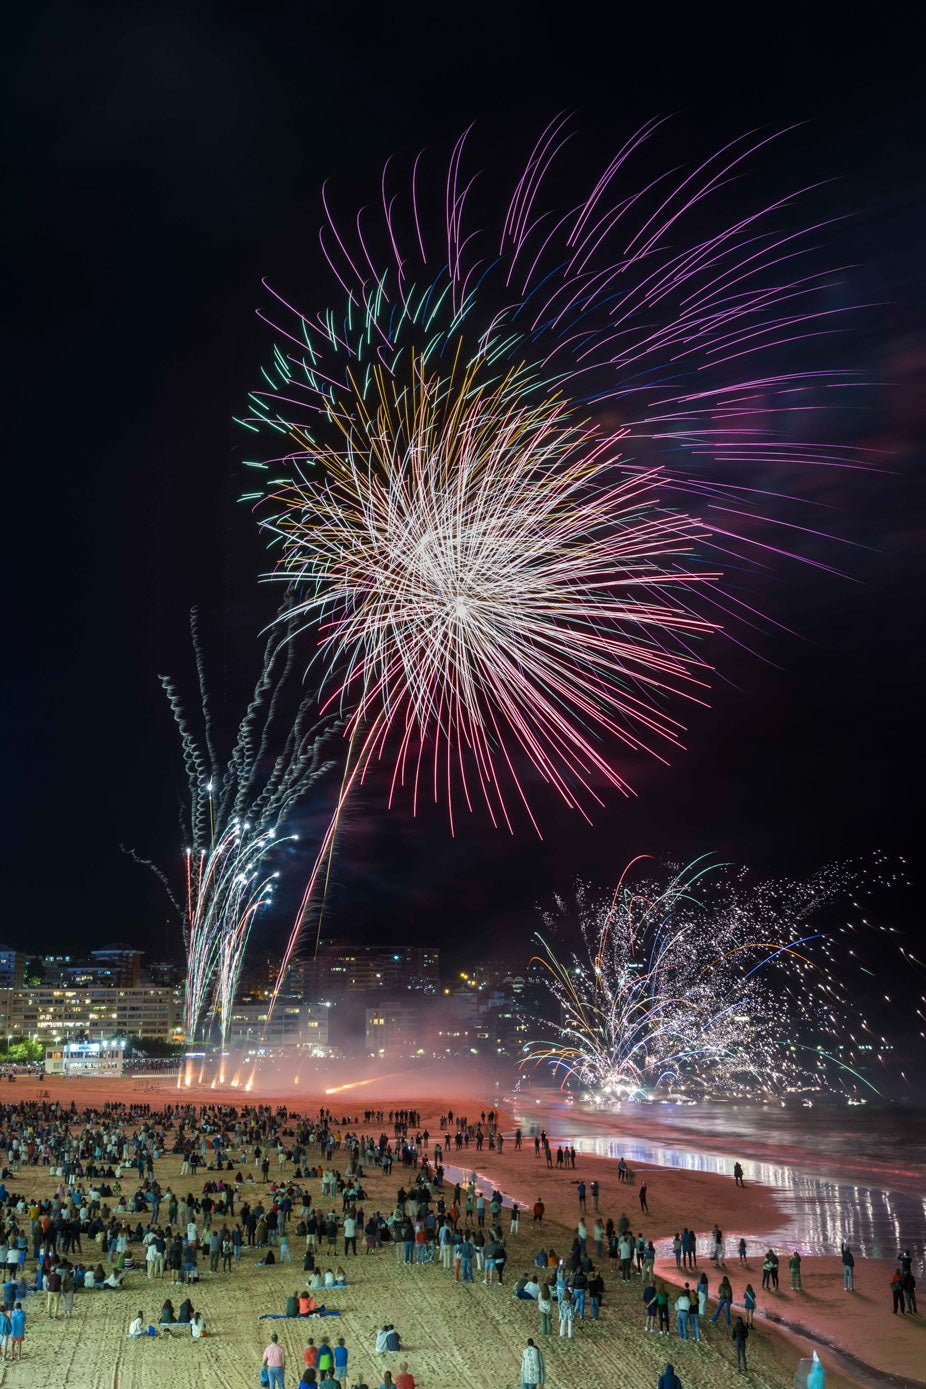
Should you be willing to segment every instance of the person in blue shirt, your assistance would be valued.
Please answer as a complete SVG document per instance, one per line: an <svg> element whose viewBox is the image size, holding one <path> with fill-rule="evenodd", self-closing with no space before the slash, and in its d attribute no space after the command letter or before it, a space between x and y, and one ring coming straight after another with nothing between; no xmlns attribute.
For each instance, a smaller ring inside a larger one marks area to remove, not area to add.
<svg viewBox="0 0 926 1389"><path fill-rule="evenodd" d="M11 1360L21 1360L22 1356L23 1343L25 1335L26 1315L22 1308L21 1303L17 1301L10 1317L11 1329L10 1338Z"/></svg>
<svg viewBox="0 0 926 1389"><path fill-rule="evenodd" d="M342 1386L346 1389L347 1381L348 1353L343 1337L340 1337L334 1349L334 1377L341 1382Z"/></svg>

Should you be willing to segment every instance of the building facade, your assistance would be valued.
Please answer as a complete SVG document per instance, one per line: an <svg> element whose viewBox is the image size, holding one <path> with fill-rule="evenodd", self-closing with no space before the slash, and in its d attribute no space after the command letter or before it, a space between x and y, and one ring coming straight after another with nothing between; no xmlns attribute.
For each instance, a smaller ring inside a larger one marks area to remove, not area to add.
<svg viewBox="0 0 926 1389"><path fill-rule="evenodd" d="M439 952L437 948L415 946L393 947L363 946L340 944L322 945L315 958L305 964L305 993L316 996L354 991L375 992L414 991L437 993L439 985Z"/></svg>
<svg viewBox="0 0 926 1389"><path fill-rule="evenodd" d="M83 1037L93 1040L118 1036L144 1036L169 1041L177 1035L180 1010L176 990L160 988L57 988L44 985L40 987L0 990L0 1030L8 1036L19 1036L49 1045Z"/></svg>
<svg viewBox="0 0 926 1389"><path fill-rule="evenodd" d="M23 983L26 955L12 947L0 944L0 989L21 987Z"/></svg>
<svg viewBox="0 0 926 1389"><path fill-rule="evenodd" d="M296 1047L317 1055L324 1055L328 1047L329 1009L323 1005L302 1003L279 998L268 1022L268 1003L241 1005L233 1007L229 1030L229 1043L234 1047Z"/></svg>

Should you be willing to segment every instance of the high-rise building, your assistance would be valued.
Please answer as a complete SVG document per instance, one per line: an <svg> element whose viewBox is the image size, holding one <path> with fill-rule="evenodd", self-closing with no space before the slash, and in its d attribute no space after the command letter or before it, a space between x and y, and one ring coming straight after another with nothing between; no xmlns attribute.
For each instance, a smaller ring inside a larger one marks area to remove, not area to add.
<svg viewBox="0 0 926 1389"><path fill-rule="evenodd" d="M414 946L368 946L338 943L328 943L320 947L315 958L305 964L305 993L320 996L350 991L391 992L410 990L436 994L439 986L439 952L437 948Z"/></svg>
<svg viewBox="0 0 926 1389"><path fill-rule="evenodd" d="M47 954L40 957L44 985L69 988L92 987L105 987L138 988L141 983L141 969L142 951L124 944L115 944L89 952L87 956L67 954Z"/></svg>
<svg viewBox="0 0 926 1389"><path fill-rule="evenodd" d="M0 944L0 988L14 988L19 987L23 984L26 955L13 947Z"/></svg>

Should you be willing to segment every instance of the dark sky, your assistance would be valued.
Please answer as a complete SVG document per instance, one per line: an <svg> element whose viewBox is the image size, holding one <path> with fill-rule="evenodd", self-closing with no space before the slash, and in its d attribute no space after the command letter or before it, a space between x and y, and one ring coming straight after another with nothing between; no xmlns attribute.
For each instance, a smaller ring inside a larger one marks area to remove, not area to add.
<svg viewBox="0 0 926 1389"><path fill-rule="evenodd" d="M727 651L711 709L691 718L688 755L633 769L636 800L611 799L592 830L545 797L542 845L525 829L514 842L478 821L450 840L442 812L387 815L375 784L357 802L340 845L328 925L338 934L479 945L519 938L540 904L577 873L605 882L637 851L680 857L712 849L769 873L806 869L834 855L916 851L922 779L924 327L924 116L919 53L886 9L873 10L864 29L825 7L705 13L697 6L599 7L339 3L21 7L5 31L7 321L3 899L2 939L60 945L125 937L159 949L176 943L155 884L119 853L122 841L166 861L174 850L179 769L172 726L155 676L164 669L187 677L186 610L196 602L212 639L217 705L233 713L256 669L259 627L273 606L257 584L263 553L250 515L240 506L242 438L231 422L268 351L259 279L298 280L320 308L331 296L315 239L322 179L362 196L389 155L447 145L471 119L522 144L560 108L573 107L595 150L611 148L651 114L675 113L680 150L705 150L751 126L805 121L767 174L833 179L832 210L853 216L829 233L836 263L855 263L859 299L879 305L861 317L842 350L880 384L843 436L889 451L890 475L843 479L831 493L837 531L865 548L837 555L852 580L787 572L770 583L765 605L799 636L762 637L761 660ZM307 845L323 816L319 807L302 821Z"/></svg>

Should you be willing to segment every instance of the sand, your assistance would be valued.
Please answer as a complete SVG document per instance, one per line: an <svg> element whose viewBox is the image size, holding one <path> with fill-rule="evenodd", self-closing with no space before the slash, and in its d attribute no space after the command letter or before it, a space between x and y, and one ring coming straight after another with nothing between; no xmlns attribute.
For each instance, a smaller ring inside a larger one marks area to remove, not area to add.
<svg viewBox="0 0 926 1389"><path fill-rule="evenodd" d="M231 1275L209 1275L207 1266L191 1295L210 1328L206 1340L128 1339L125 1333L138 1308L152 1323L170 1289L168 1279L148 1283L143 1271L129 1273L124 1294L78 1291L71 1321L49 1322L41 1296L30 1297L24 1361L0 1367L0 1386L65 1386L69 1389L192 1389L200 1384L234 1389L257 1386L261 1353L274 1330L288 1353L287 1389L298 1385L305 1339L344 1335L350 1354L347 1383L380 1386L383 1371L406 1359L419 1387L434 1389L498 1389L519 1384L520 1352L530 1334L541 1344L537 1305L513 1298L511 1284L530 1267L540 1242L527 1215L509 1246L506 1286L459 1285L439 1266L398 1266L393 1247L345 1261L351 1286L325 1293L326 1304L343 1315L306 1321L257 1321L260 1312L282 1312L286 1297L303 1286L301 1240L290 1236L295 1264L256 1268L257 1251L246 1251ZM627 1213L633 1228L658 1241L688 1223L704 1234L717 1221L729 1236L779 1224L774 1189L736 1188L730 1179L705 1173L637 1166L638 1179L646 1176L651 1214L641 1220L636 1187L619 1185L614 1161L580 1155L576 1172L548 1171L526 1138L523 1151L465 1153L460 1166L483 1175L529 1211L538 1194L546 1205L542 1243L566 1254L577 1217L576 1181L599 1179L601 1215ZM759 1389L784 1389L811 1342L773 1327L761 1313L768 1311L844 1347L878 1372L874 1378L837 1369L833 1355L821 1346L829 1386L926 1379L926 1319L891 1316L887 1267L858 1261L855 1295L844 1294L838 1259L804 1260L803 1293L760 1294L760 1314L749 1342L749 1383ZM742 1381L726 1326L703 1327L701 1345L644 1334L640 1280L623 1285L604 1260L605 1296L600 1323L578 1323L573 1343L554 1336L544 1340L548 1386L582 1385L612 1389L653 1389L668 1358L687 1389L724 1389ZM168 1083L152 1088L127 1078L112 1082L47 1080L50 1097L82 1106L111 1100L162 1105L178 1097ZM361 1091L358 1098L280 1095L259 1097L311 1115L324 1103L359 1120L370 1097ZM367 1209L391 1210L404 1173L397 1165L389 1178L366 1175ZM178 1192L199 1191L209 1174L181 1179L179 1159L167 1156L156 1164L157 1180ZM47 1170L31 1167L7 1184L28 1194L49 1195L57 1183ZM378 1106L418 1105L433 1136L445 1102L398 1093ZM748 1270L728 1269L737 1301L747 1280L760 1288L760 1246L752 1240ZM374 1356L375 1330L388 1320L402 1333L401 1355ZM3 1100L35 1098L38 1087L21 1083L3 1090ZM184 1090L184 1102L216 1101L216 1091ZM476 1118L486 1102L454 1103L454 1111ZM672 1260L656 1267L668 1279L678 1277Z"/></svg>

